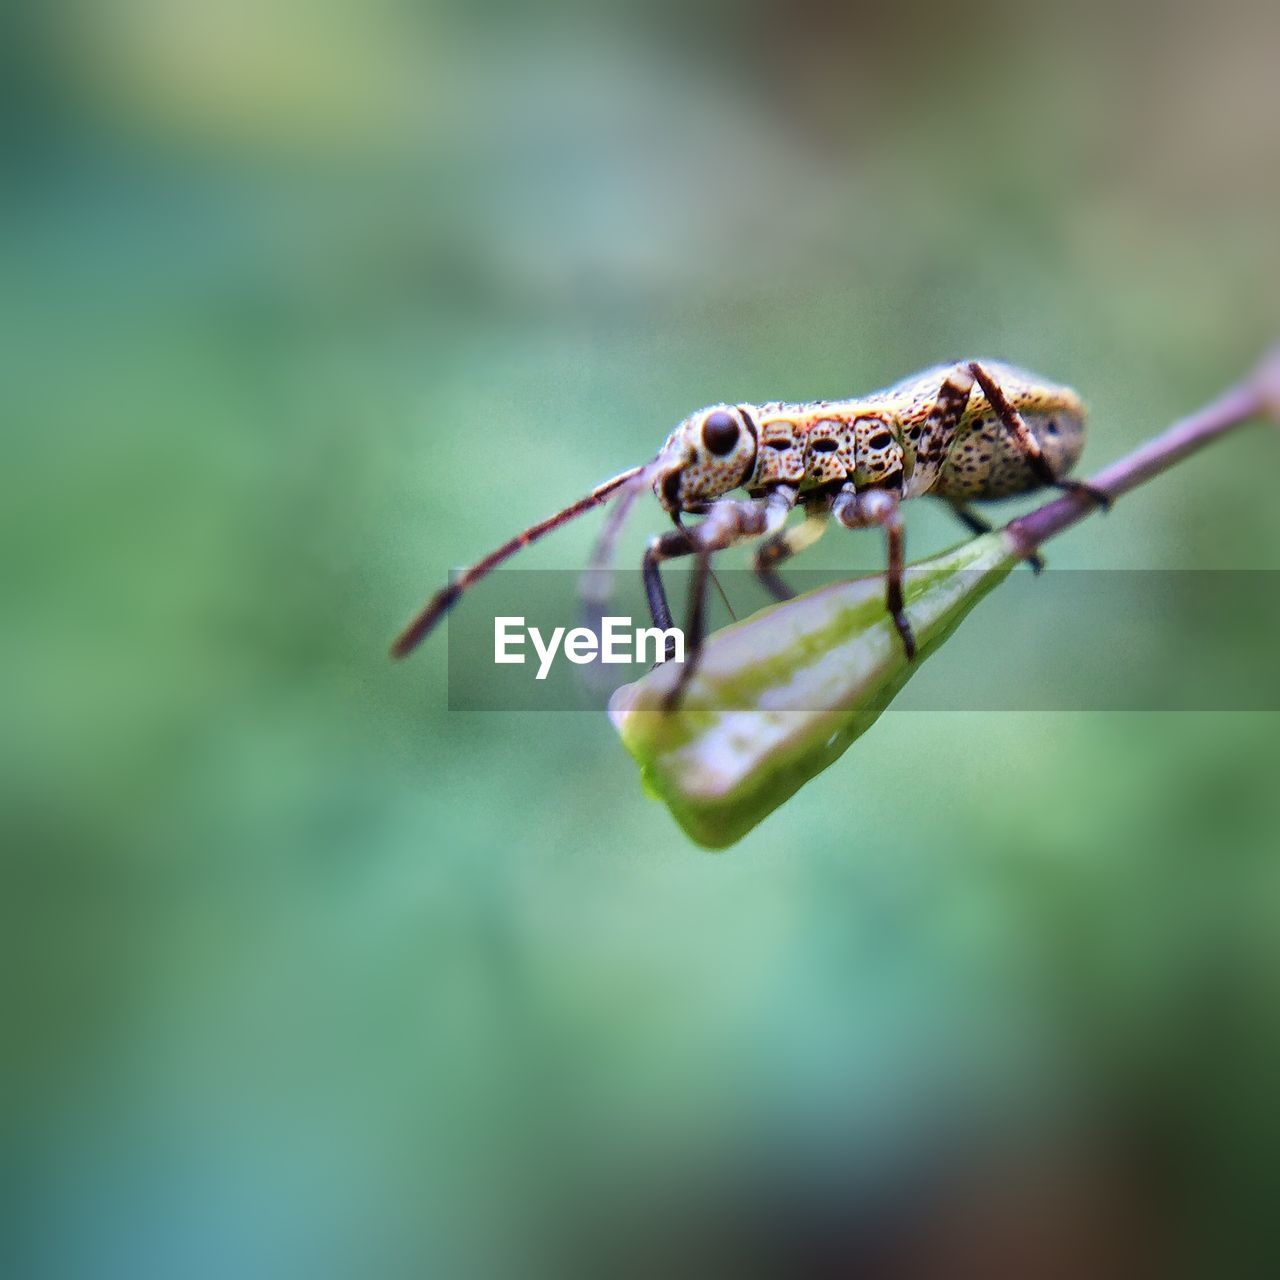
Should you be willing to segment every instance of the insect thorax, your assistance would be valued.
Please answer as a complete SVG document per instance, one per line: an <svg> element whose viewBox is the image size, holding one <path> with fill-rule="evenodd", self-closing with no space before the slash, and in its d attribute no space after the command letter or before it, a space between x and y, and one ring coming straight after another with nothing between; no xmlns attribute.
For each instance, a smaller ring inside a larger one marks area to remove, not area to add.
<svg viewBox="0 0 1280 1280"><path fill-rule="evenodd" d="M809 489L852 480L857 487L894 484L903 474L905 456L899 431L892 415L860 401L758 405L759 446L754 470L747 487L760 490L781 482Z"/></svg>

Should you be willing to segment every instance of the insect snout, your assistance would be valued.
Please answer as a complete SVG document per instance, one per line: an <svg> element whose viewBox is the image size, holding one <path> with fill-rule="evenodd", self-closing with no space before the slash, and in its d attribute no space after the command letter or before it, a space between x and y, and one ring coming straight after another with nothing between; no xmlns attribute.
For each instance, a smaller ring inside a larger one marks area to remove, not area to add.
<svg viewBox="0 0 1280 1280"><path fill-rule="evenodd" d="M686 509L691 503L713 499L745 483L754 468L757 444L757 429L749 413L741 407L721 404L695 413L685 420L669 439L663 453L672 456L670 465L660 467L654 488L664 507L671 512Z"/></svg>

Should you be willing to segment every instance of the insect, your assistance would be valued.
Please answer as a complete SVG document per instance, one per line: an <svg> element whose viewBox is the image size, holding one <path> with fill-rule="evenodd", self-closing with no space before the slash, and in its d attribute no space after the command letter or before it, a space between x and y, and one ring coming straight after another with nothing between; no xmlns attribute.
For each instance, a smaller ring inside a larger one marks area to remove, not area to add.
<svg viewBox="0 0 1280 1280"><path fill-rule="evenodd" d="M1104 507L1108 499L1082 482L1066 478L1083 449L1086 411L1076 392L1002 363L972 360L928 370L886 389L858 398L806 403L716 404L690 415L673 431L653 460L609 479L577 501L513 537L464 571L433 597L393 643L392 656L403 657L416 646L470 587L521 549L598 505L617 501L592 563L605 565L625 512L640 493L651 487L676 528L651 538L641 566L654 625L668 630L673 622L659 566L678 557L693 556L686 658L668 705L674 705L695 668L705 624L705 597L713 553L755 538L754 572L775 597L785 600L793 595L777 571L783 562L816 541L832 519L848 529L881 527L887 544L886 605L909 660L915 658L915 640L903 608L904 531L900 503L926 495L944 500L973 533L989 532L992 526L967 503L1010 496L1045 486L1084 491ZM807 518L787 525L797 505ZM697 524L684 524L684 515L702 515Z"/></svg>

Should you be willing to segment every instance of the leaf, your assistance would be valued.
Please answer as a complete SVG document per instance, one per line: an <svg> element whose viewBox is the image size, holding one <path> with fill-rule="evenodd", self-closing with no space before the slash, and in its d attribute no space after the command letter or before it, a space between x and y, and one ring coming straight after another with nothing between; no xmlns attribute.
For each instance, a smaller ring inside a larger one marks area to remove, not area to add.
<svg viewBox="0 0 1280 1280"><path fill-rule="evenodd" d="M676 664L662 665L613 694L608 711L627 749L639 763L645 789L664 802L689 836L704 848L721 849L732 845L844 752L875 721L922 662L942 644L970 609L1008 574L1021 557L1010 538L996 531L908 568L904 588L906 612L919 644L917 662L909 664L885 605L883 576L836 583L761 611L712 635L705 643L700 663L675 711L663 711L662 700L679 676Z"/></svg>

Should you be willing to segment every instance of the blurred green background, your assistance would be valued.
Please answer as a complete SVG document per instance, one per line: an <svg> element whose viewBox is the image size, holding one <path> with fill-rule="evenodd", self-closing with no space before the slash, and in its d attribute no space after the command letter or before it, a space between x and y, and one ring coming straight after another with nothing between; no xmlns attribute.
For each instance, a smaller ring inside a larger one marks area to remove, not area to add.
<svg viewBox="0 0 1280 1280"><path fill-rule="evenodd" d="M958 355L998 355L1079 387L1093 409L1086 468L1106 462L1238 376L1279 329L1280 104L1274 7L1222 4L845 8L823 4L471 5L382 0L74 0L10 11L0 53L6 183L0 237L0 367L6 411L4 528L3 1174L4 1273L77 1277L660 1274L721 1266L851 1274L1004 1275L1264 1274L1274 1256L1280 1053L1279 725L1268 714L890 713L834 767L727 855L699 853L645 795L603 714L448 714L444 642L393 668L385 643L444 573L652 450L687 411L712 400L841 396ZM1280 569L1280 433L1255 426L1055 544L1056 566ZM597 526L589 520L529 553L525 568L580 566ZM808 565L875 566L877 538L830 536ZM915 555L955 540L939 512L909 510ZM659 519L651 505L633 523L627 557ZM1274 634L1235 639L1274 652Z"/></svg>

